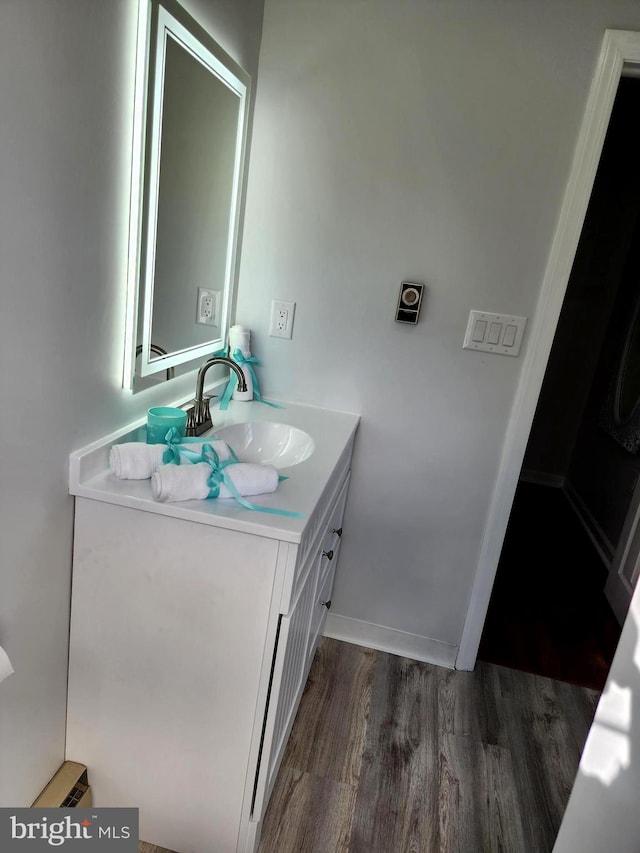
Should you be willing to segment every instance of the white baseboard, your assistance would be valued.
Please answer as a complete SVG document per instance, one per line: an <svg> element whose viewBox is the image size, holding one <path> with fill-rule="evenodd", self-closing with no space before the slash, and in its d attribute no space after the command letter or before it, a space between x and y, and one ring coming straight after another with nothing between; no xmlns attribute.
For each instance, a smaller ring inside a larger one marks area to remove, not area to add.
<svg viewBox="0 0 640 853"><path fill-rule="evenodd" d="M522 469L519 480L536 485L548 486L555 488L563 488L565 484L565 476L546 472L529 469Z"/></svg>
<svg viewBox="0 0 640 853"><path fill-rule="evenodd" d="M323 636L351 643L453 669L455 665L458 647L438 640L393 629L336 614L328 613Z"/></svg>
<svg viewBox="0 0 640 853"><path fill-rule="evenodd" d="M567 479L564 488L564 492L571 506L608 570L610 570L612 565L615 552L615 548L578 493Z"/></svg>

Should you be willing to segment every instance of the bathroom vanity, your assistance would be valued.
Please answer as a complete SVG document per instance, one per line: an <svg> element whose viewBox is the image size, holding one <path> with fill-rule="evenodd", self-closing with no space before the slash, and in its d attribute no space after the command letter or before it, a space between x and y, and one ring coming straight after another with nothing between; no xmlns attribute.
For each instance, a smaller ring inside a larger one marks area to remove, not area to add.
<svg viewBox="0 0 640 853"><path fill-rule="evenodd" d="M70 457L70 489L76 500L70 655L67 757L87 764L97 806L131 806L140 808L140 838L182 853L244 853L257 849L260 828L327 612L340 546L357 416L291 404L280 411L258 403L232 402L227 412L213 411L214 429L236 422L265 420L290 424L307 432L316 441L313 455L282 472L288 477L274 494L252 497L254 503L303 513L300 519L246 510L230 499L162 504L152 500L149 481L118 480L108 471L108 453L112 444L142 437L139 426L120 431Z"/></svg>

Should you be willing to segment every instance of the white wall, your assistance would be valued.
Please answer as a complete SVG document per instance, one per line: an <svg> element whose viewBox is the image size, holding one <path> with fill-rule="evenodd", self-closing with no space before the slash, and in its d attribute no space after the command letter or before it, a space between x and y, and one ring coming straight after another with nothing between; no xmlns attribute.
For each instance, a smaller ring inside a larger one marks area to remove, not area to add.
<svg viewBox="0 0 640 853"><path fill-rule="evenodd" d="M468 308L532 313L594 64L605 27L640 28L640 9L634 0L566 0L550 3L455 0L267 0L238 320L251 326L267 392L363 413L336 602L340 614L455 645L459 639L487 505L521 361L460 350ZM0 4L0 351L3 437L0 516L0 642L11 656L17 672L0 686L0 805L29 804L62 759L73 504L65 487L68 452L142 415L150 404L169 401L164 386L130 397L119 388L123 325L135 4L132 0L3 0ZM253 74L260 40L261 0L191 0L187 6L233 56ZM422 322L415 330L392 323L399 281L414 277L429 284ZM272 296L298 300L293 342L266 338L268 307ZM191 392L191 380L175 380L171 400Z"/></svg>
<svg viewBox="0 0 640 853"><path fill-rule="evenodd" d="M67 453L138 417L153 403L169 401L166 387L132 396L120 389L126 260L128 171L130 159L135 17L135 0L2 0L0 7L0 282L0 392L4 446L0 468L0 642L7 650L17 671L0 685L0 805L29 805L63 760L73 504L67 493ZM234 57L254 75L260 39L262 0L245 0L239 7L230 0L193 0L188 7ZM170 399L192 392L192 378L174 382Z"/></svg>
<svg viewBox="0 0 640 853"><path fill-rule="evenodd" d="M344 636L383 636L369 625L385 626L387 642L450 662L459 641L501 447L522 360L461 350L469 308L533 315L590 80L606 26L640 28L640 8L636 2L588 0L543 3L460 0L266 0L237 319L252 328L266 393L362 413L339 575L330 625ZM421 323L415 329L393 323L399 283L406 278L428 283ZM297 301L293 341L267 338L269 304L273 297Z"/></svg>

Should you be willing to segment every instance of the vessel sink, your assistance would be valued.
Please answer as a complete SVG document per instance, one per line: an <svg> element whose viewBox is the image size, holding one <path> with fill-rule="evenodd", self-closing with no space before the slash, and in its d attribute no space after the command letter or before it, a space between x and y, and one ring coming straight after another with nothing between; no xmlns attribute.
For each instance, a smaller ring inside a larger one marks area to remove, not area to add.
<svg viewBox="0 0 640 853"><path fill-rule="evenodd" d="M298 428L283 423L260 421L233 424L213 430L213 434L227 442L234 450L240 461L270 464L280 469L292 466L304 461L311 456L315 448L315 442L309 434Z"/></svg>

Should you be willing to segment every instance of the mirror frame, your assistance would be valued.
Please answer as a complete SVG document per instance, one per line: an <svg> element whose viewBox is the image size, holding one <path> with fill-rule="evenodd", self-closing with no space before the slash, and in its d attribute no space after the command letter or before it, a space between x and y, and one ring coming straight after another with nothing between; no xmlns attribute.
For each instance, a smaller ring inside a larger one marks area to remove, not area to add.
<svg viewBox="0 0 640 853"><path fill-rule="evenodd" d="M201 361L225 346L237 276L241 202L244 181L250 89L250 77L175 0L138 0L138 10L129 240L123 387L135 393L136 380L164 372L196 360ZM218 337L165 355L152 352L151 329L153 306L155 259L155 236L158 206L158 187L161 152L162 102L166 48L168 38L173 39L238 96L238 118L224 281L220 289L223 293ZM141 339L137 331L140 315L143 321ZM142 349L136 371L136 357L141 343Z"/></svg>

